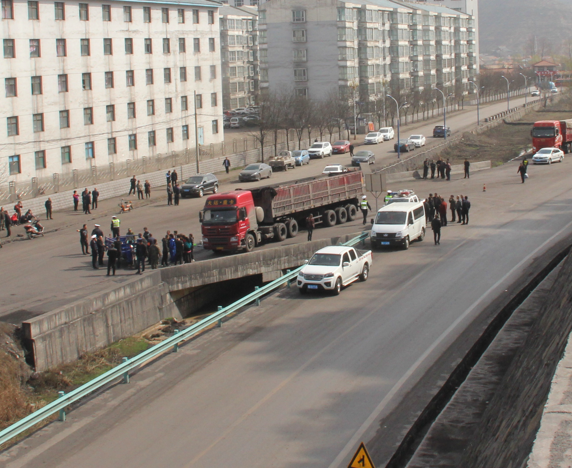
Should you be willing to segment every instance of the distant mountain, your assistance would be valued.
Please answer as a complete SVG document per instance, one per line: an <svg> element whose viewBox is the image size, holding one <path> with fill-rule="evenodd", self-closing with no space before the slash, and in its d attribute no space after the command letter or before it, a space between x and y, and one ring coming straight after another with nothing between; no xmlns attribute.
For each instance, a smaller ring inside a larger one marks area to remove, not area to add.
<svg viewBox="0 0 572 468"><path fill-rule="evenodd" d="M563 53L563 44L572 37L572 33L568 21L572 16L572 0L479 0L480 44L481 53L491 53L500 46L504 46L513 54L530 54L532 49L536 44L536 54L541 55L548 55Z"/></svg>

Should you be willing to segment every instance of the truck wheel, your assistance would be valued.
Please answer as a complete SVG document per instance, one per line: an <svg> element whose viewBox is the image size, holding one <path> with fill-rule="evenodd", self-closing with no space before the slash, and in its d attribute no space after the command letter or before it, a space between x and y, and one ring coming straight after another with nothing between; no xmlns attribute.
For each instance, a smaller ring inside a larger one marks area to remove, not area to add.
<svg viewBox="0 0 572 468"><path fill-rule="evenodd" d="M347 218L348 221L353 221L356 219L357 215L357 209L355 205L351 204L346 206Z"/></svg>
<svg viewBox="0 0 572 468"><path fill-rule="evenodd" d="M335 225L337 220L336 213L332 210L329 210L325 211L322 217L324 225L327 227L331 227Z"/></svg>
<svg viewBox="0 0 572 468"><path fill-rule="evenodd" d="M339 207L335 209L335 211L337 220L337 224L342 224L346 223L347 219L347 214L346 210L342 207Z"/></svg>
<svg viewBox="0 0 572 468"><path fill-rule="evenodd" d="M410 242L409 237L406 237L403 243L403 250L408 250L409 248Z"/></svg>
<svg viewBox="0 0 572 468"><path fill-rule="evenodd" d="M245 248L246 252L250 252L254 249L255 245L255 240L253 235L249 233L249 234L246 235L245 242Z"/></svg>
<svg viewBox="0 0 572 468"><path fill-rule="evenodd" d="M425 228L422 228L421 234L419 235L418 240L419 242L423 241L426 233Z"/></svg>
<svg viewBox="0 0 572 468"><path fill-rule="evenodd" d="M297 221L295 219L291 219L286 225L287 227L288 237L291 238L295 237L298 233L299 229Z"/></svg>
<svg viewBox="0 0 572 468"><path fill-rule="evenodd" d="M287 237L287 228L285 224L283 223L279 223L274 226L274 233L277 240L278 241L284 241Z"/></svg>
<svg viewBox="0 0 572 468"><path fill-rule="evenodd" d="M335 295L339 295L341 291L342 285L341 279L339 276L336 280L334 289L333 290L333 294Z"/></svg>
<svg viewBox="0 0 572 468"><path fill-rule="evenodd" d="M369 273L369 267L368 263L365 263L361 274L359 278L363 282L367 281Z"/></svg>

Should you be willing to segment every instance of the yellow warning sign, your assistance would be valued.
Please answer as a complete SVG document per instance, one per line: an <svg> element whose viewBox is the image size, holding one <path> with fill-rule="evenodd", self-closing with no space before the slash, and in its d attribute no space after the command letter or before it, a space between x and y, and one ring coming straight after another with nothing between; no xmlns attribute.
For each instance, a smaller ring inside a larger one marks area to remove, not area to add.
<svg viewBox="0 0 572 468"><path fill-rule="evenodd" d="M364 443L362 442L359 447L356 453L347 468L375 468L375 467L367 450Z"/></svg>

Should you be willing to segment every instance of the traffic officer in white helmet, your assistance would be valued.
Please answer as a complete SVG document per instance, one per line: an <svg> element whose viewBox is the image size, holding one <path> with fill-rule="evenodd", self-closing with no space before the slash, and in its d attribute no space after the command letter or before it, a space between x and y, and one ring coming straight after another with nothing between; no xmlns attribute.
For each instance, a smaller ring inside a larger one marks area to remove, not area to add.
<svg viewBox="0 0 572 468"><path fill-rule="evenodd" d="M360 208L363 215L363 225L367 224L366 223L368 211L372 209L367 200L367 198L364 194L360 203Z"/></svg>

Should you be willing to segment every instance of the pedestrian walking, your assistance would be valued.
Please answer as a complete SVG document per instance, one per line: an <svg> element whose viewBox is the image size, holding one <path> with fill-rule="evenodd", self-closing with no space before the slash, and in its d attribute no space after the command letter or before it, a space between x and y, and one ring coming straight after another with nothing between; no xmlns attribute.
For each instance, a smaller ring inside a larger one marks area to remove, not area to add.
<svg viewBox="0 0 572 468"><path fill-rule="evenodd" d="M431 174L431 179L434 179L435 177L436 164L435 163L432 159L430 164Z"/></svg>
<svg viewBox="0 0 572 468"><path fill-rule="evenodd" d="M151 266L152 269L157 269L158 267L159 258L161 254L161 252L157 244L157 240L153 238L153 242L149 248L149 262Z"/></svg>
<svg viewBox="0 0 572 468"><path fill-rule="evenodd" d="M116 237L120 236L120 223L121 225L120 219L118 219L116 215L112 216L111 225L112 237L116 238Z"/></svg>
<svg viewBox="0 0 572 468"><path fill-rule="evenodd" d="M424 160L423 167L423 179L427 179L428 178L429 166L429 162L427 158Z"/></svg>
<svg viewBox="0 0 572 468"><path fill-rule="evenodd" d="M147 180L146 179L144 186L145 194L145 198L150 198L151 196L151 185L149 181Z"/></svg>
<svg viewBox="0 0 572 468"><path fill-rule="evenodd" d="M450 208L452 219L451 217L451 222L455 222L456 218L456 215L455 217L457 206L456 208L456 203L454 195L451 195L449 201L449 210Z"/></svg>
<svg viewBox="0 0 572 468"><path fill-rule="evenodd" d="M107 272L107 276L111 276L110 275L111 270L113 272L113 276L115 276L116 272L116 263L119 256L119 252L116 246L116 245L115 241L108 249L107 253L108 259Z"/></svg>
<svg viewBox="0 0 572 468"><path fill-rule="evenodd" d="M471 207L471 203L466 195L464 200L463 207L463 223L461 224L469 224L469 211Z"/></svg>
<svg viewBox="0 0 572 468"><path fill-rule="evenodd" d="M98 208L98 199L100 194L97 189L98 188L94 188L91 193L92 199L92 209L94 209Z"/></svg>
<svg viewBox="0 0 572 468"><path fill-rule="evenodd" d="M45 203L46 215L46 219L53 219L52 216L52 203L51 198L48 198Z"/></svg>
<svg viewBox="0 0 572 468"><path fill-rule="evenodd" d="M452 168L450 162L448 158L445 164L445 170L446 180L449 181L451 180L451 176L450 178Z"/></svg>
<svg viewBox="0 0 572 468"><path fill-rule="evenodd" d="M441 222L438 215L431 221L431 226L434 233L434 239L435 245L440 245L441 229Z"/></svg>
<svg viewBox="0 0 572 468"><path fill-rule="evenodd" d="M447 226L447 203L444 199L440 199L441 202L439 206L439 211L441 223L442 226Z"/></svg>
<svg viewBox="0 0 572 468"><path fill-rule="evenodd" d="M136 188L137 180L134 174L133 176L130 180L130 189L128 195L135 194L136 192Z"/></svg>
<svg viewBox="0 0 572 468"><path fill-rule="evenodd" d="M175 183L175 185L173 189L174 199L174 203L177 207L179 205L180 195L180 191L179 184L177 183Z"/></svg>
<svg viewBox="0 0 572 468"><path fill-rule="evenodd" d="M464 165L464 178L470 178L470 163L467 158L466 160L465 158Z"/></svg>
<svg viewBox="0 0 572 468"><path fill-rule="evenodd" d="M527 178L527 170L525 165L521 162L517 170L517 173L519 173L522 181L522 183L524 183L526 178Z"/></svg>
<svg viewBox="0 0 572 468"><path fill-rule="evenodd" d="M82 228L77 230L78 233L80 233L80 243L82 250L82 254L86 255L90 253L89 250L88 230L86 224L84 224Z"/></svg>
<svg viewBox="0 0 572 468"><path fill-rule="evenodd" d="M169 205L173 205L173 190L170 183L167 186L168 204Z"/></svg>
<svg viewBox="0 0 572 468"><path fill-rule="evenodd" d="M98 236L97 238L98 254L98 262L99 266L104 266L104 257L106 248L105 245L104 237L102 236Z"/></svg>
<svg viewBox="0 0 572 468"><path fill-rule="evenodd" d="M311 241L314 228L315 228L315 221L313 216L311 212L306 219L305 221L308 234L308 241Z"/></svg>
<svg viewBox="0 0 572 468"><path fill-rule="evenodd" d="M457 223L461 223L462 221L462 204L463 206L462 199L462 195L461 197L457 196L456 201L457 221Z"/></svg>
<svg viewBox="0 0 572 468"><path fill-rule="evenodd" d="M167 232L167 233L162 240L162 255L161 266L166 267L169 265L169 232Z"/></svg>
<svg viewBox="0 0 572 468"><path fill-rule="evenodd" d="M363 225L365 225L367 221L367 217L368 211L372 209L367 200L367 198L364 194L360 203L360 208L362 212L363 218Z"/></svg>
<svg viewBox="0 0 572 468"><path fill-rule="evenodd" d="M178 175L176 171L177 170L173 170L171 174L171 182L173 186L177 183L178 179Z"/></svg>
<svg viewBox="0 0 572 468"><path fill-rule="evenodd" d="M352 144L349 145L350 156L353 157L354 155L354 145Z"/></svg>
<svg viewBox="0 0 572 468"><path fill-rule="evenodd" d="M98 264L98 246L97 237L96 235L92 235L90 244L92 259L92 265L93 269L99 269Z"/></svg>
<svg viewBox="0 0 572 468"><path fill-rule="evenodd" d="M223 159L223 167L224 167L227 174L228 174L231 166L230 159L229 161L228 157L225 157L224 161Z"/></svg>
<svg viewBox="0 0 572 468"><path fill-rule="evenodd" d="M137 270L136 274L142 274L145 270L145 260L147 256L147 246L143 238L137 239L137 244L135 249L137 266Z"/></svg>
<svg viewBox="0 0 572 468"><path fill-rule="evenodd" d="M79 195L76 190L74 190L73 195L73 199L74 211L78 211L79 199Z"/></svg>
<svg viewBox="0 0 572 468"><path fill-rule="evenodd" d="M144 199L143 185L142 184L140 180L139 180L136 185L137 191L138 200L141 199L141 200Z"/></svg>

